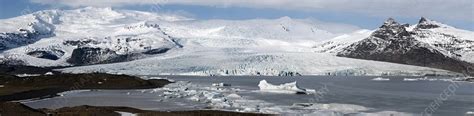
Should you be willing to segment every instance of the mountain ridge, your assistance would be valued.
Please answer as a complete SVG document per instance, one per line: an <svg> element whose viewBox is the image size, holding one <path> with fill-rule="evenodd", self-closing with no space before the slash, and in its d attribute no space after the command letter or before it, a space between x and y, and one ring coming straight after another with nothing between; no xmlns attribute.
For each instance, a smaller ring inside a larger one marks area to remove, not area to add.
<svg viewBox="0 0 474 116"><path fill-rule="evenodd" d="M392 62L397 63L429 67L438 68L462 73L467 72L472 72L473 70L469 68L474 66L472 63L461 60L455 56L447 55L449 51L445 53L445 49L440 49L418 39L416 39L417 32L424 29L443 28L452 28L435 22L422 17L412 32L408 31L405 25L400 24L391 18L387 19L382 26L365 39L352 44L338 53L337 56L354 58L371 60Z"/></svg>

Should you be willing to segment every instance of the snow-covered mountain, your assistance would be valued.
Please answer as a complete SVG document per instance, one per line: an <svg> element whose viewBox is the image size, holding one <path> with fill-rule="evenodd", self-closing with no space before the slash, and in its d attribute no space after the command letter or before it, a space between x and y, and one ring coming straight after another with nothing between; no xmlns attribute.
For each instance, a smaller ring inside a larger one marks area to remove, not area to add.
<svg viewBox="0 0 474 116"><path fill-rule="evenodd" d="M365 38L370 36L371 33L373 33L373 31L367 30L360 30L355 32L347 34L344 34L331 39L322 41L317 43L313 46L315 52L320 53L326 53L335 54L341 51L345 48L352 44L361 40Z"/></svg>
<svg viewBox="0 0 474 116"><path fill-rule="evenodd" d="M66 72L100 72L138 74L179 74L202 75L328 75L420 75L436 73L441 74L458 74L443 70L382 62L338 57L334 55L355 43L371 35L373 31L363 30L350 26L304 19L294 19L287 17L276 19L228 20L197 20L177 15L152 13L148 12L87 7L74 10L47 10L13 18L0 20L0 62L23 61L25 65L42 66L76 66L62 70ZM440 40L437 44L445 44L438 47L452 50L446 53L461 54L460 58L469 59L467 55L473 55L458 48L469 49L468 45L449 46L450 43ZM442 30L434 30L432 26L422 26L429 29L412 29L411 33L446 32ZM462 37L469 37L472 32L459 30L452 32L457 37L460 32ZM315 53L314 49L326 53Z"/></svg>
<svg viewBox="0 0 474 116"><path fill-rule="evenodd" d="M420 19L419 23L411 27L408 25L403 25L390 18L378 29L375 31L367 38L360 40L355 39L356 42L352 43L348 46L345 43L337 46L343 46L343 48L334 47L337 55L338 56L362 59L391 62L405 64L437 68L459 72L469 72L473 70L470 68L474 66L470 60L473 58L468 55L472 54L472 47L474 47L472 32L464 31L433 21L423 18ZM461 59L470 59L465 61Z"/></svg>
<svg viewBox="0 0 474 116"><path fill-rule="evenodd" d="M3 25L0 29L2 40L0 44L1 51L7 56L17 56L33 65L43 66L56 65L84 65L127 61L165 52L174 48L182 48L184 43L188 46L215 47L254 47L288 45L299 44L299 46L309 46L316 41L332 38L338 35L318 28L316 24L306 20L292 19L288 17L273 20L271 19L261 19L237 21L227 20L194 20L186 17L127 10L116 10L109 8L98 8L88 7L75 10L50 10L42 11L27 15L9 19L1 20L0 24ZM291 51L298 48L286 48ZM38 60L42 61L34 62Z"/></svg>
<svg viewBox="0 0 474 116"><path fill-rule="evenodd" d="M422 17L419 22L419 23L409 28L413 34L414 38L415 38L419 41L426 43L440 51L447 56L457 58L469 62L474 63L474 34L472 31L468 31L459 29L434 21L427 19Z"/></svg>
<svg viewBox="0 0 474 116"><path fill-rule="evenodd" d="M166 21L189 20L188 18L158 15L150 13L134 11L117 11L110 8L95 8L89 7L87 8L72 10L51 10L41 11L18 17L9 19L1 20L0 24L5 26L0 29L6 35L16 35L26 33L27 36L22 36L19 38L15 36L1 36L4 41L0 41L0 45L7 46L2 50L4 57L19 59L24 61L31 65L42 66L73 65L82 65L126 61L148 55L159 54L173 48L178 48L181 46L175 42L176 40L163 32L158 24L146 22L147 20Z"/></svg>

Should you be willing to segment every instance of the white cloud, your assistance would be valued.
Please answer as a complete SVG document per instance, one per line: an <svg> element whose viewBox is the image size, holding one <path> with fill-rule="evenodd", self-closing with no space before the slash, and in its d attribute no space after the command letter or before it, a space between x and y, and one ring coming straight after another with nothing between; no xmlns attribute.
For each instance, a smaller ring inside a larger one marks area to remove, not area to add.
<svg viewBox="0 0 474 116"><path fill-rule="evenodd" d="M226 7L238 7L261 8L267 8L291 10L326 12L324 11L357 13L372 16L381 16L386 17L391 16L414 17L418 17L423 16L446 19L452 20L453 19L474 22L474 0L31 0L32 2L36 3L63 6L64 5L73 7L88 6L110 6L117 7L129 5L139 5L148 4L163 5L170 4L193 5L207 6Z"/></svg>

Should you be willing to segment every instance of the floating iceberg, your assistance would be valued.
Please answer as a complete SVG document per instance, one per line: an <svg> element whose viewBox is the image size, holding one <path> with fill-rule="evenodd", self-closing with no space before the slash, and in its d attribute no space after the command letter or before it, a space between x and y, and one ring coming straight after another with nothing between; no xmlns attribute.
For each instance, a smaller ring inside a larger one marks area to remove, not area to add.
<svg viewBox="0 0 474 116"><path fill-rule="evenodd" d="M417 78L404 78L403 81L419 81L419 79Z"/></svg>
<svg viewBox="0 0 474 116"><path fill-rule="evenodd" d="M469 111L465 113L467 115L465 116L470 115L474 115L474 111Z"/></svg>
<svg viewBox="0 0 474 116"><path fill-rule="evenodd" d="M387 78L378 77L376 78L371 79L371 80L376 81L391 81L389 80L391 79Z"/></svg>
<svg viewBox="0 0 474 116"><path fill-rule="evenodd" d="M403 81L434 81L439 80L434 78L422 77L424 78L404 78Z"/></svg>
<svg viewBox="0 0 474 116"><path fill-rule="evenodd" d="M259 84L258 85L260 89L260 91L269 92L278 93L282 93L299 94L310 94L315 92L315 90L308 89L304 89L297 86L297 82L296 81L294 82L277 85L274 85L269 83L265 80L261 80Z"/></svg>
<svg viewBox="0 0 474 116"><path fill-rule="evenodd" d="M213 83L212 86L218 87L222 87L231 86L231 84L223 83Z"/></svg>
<svg viewBox="0 0 474 116"><path fill-rule="evenodd" d="M120 114L120 116L137 116L137 114L126 112L114 111Z"/></svg>

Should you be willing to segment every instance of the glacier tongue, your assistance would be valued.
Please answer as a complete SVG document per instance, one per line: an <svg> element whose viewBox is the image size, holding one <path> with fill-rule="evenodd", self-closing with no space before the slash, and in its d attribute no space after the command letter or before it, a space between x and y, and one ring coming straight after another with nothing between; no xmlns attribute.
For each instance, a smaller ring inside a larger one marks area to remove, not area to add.
<svg viewBox="0 0 474 116"><path fill-rule="evenodd" d="M207 76L251 75L260 76L289 76L312 75L356 76L371 75L377 76L382 75L422 75L435 73L443 75L448 74L457 74L446 71L436 69L390 63L346 58L338 57L328 54L301 52L262 51L258 49L243 48L235 49L226 48L228 49L208 49L201 51L188 51L184 49L174 51L159 57L153 57L127 62L108 64L75 67L60 69L63 72L78 73L96 72L128 74L135 75L184 75Z"/></svg>

